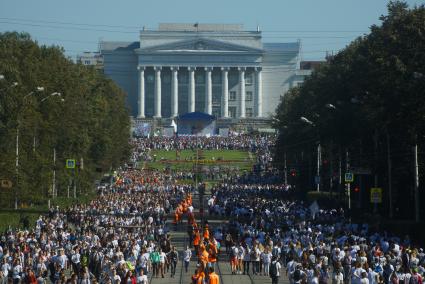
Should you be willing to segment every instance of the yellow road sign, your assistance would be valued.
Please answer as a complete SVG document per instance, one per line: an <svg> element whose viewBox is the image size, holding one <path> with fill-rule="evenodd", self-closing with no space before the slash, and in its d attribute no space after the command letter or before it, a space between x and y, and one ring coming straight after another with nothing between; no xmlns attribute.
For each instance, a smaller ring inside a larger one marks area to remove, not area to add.
<svg viewBox="0 0 425 284"><path fill-rule="evenodd" d="M9 189L12 188L13 184L11 180L6 179L2 179L1 181L0 179L0 186L1 188L5 188Z"/></svg>
<svg viewBox="0 0 425 284"><path fill-rule="evenodd" d="M371 188L370 193L370 202L373 203L382 203L382 188Z"/></svg>
<svg viewBox="0 0 425 284"><path fill-rule="evenodd" d="M66 162L66 168L70 169L74 169L76 165L76 163L75 159L67 159Z"/></svg>

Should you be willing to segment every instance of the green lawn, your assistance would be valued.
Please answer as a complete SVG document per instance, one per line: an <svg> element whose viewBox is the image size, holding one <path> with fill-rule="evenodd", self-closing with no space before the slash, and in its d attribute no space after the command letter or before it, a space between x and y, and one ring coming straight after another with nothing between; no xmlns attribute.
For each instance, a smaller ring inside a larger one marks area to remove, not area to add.
<svg viewBox="0 0 425 284"><path fill-rule="evenodd" d="M199 153L199 157L198 164L201 166L205 166L216 167L214 166L239 168L241 170L250 170L255 160L255 155L250 155L250 153L246 151L234 150L201 150ZM151 151L151 156L154 157L154 161L146 163L146 167L150 168L161 169L168 167L173 170L192 170L196 162L196 151L188 150L181 150L179 160L177 160L176 151L156 150Z"/></svg>

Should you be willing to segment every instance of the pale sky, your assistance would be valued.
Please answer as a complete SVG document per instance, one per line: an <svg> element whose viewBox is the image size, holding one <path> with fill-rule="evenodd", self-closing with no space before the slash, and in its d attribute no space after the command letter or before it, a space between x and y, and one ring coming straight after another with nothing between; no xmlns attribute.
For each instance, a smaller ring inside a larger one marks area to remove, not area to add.
<svg viewBox="0 0 425 284"><path fill-rule="evenodd" d="M84 51L97 51L99 39L111 41L117 40L138 41L138 31L144 26L149 29L156 29L161 22L172 23L236 23L244 25L245 30L256 30L257 24L263 32L263 42L293 42L300 39L302 43L302 57L306 60L319 60L324 58L327 52L336 52L358 36L369 32L369 27L373 24L379 24L379 17L385 13L388 1L382 0L264 0L260 1L242 0L121 0L0 0L0 32L11 31L24 31L30 33L32 37L42 44L63 46L67 55L73 58ZM409 6L424 4L424 1L408 0Z"/></svg>

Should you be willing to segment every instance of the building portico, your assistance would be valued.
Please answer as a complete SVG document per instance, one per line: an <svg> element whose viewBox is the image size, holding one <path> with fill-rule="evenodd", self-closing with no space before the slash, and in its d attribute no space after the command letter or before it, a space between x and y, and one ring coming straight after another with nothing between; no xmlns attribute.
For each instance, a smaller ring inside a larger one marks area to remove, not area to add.
<svg viewBox="0 0 425 284"><path fill-rule="evenodd" d="M241 25L218 25L200 24L195 28L193 24L160 24L158 30L141 30L139 42L128 43L118 42L102 42L101 47L105 65L104 72L127 92L129 105L133 115L138 118L172 118L190 112L198 111L213 115L220 119L235 119L249 121L268 118L272 115L282 96L291 85L299 59L299 43L263 43L261 31L244 31Z"/></svg>

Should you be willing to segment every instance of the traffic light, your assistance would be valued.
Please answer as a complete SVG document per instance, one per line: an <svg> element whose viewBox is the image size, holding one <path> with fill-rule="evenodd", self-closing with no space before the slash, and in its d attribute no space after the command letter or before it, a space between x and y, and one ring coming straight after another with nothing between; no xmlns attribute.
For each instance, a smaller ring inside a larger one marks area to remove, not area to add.
<svg viewBox="0 0 425 284"><path fill-rule="evenodd" d="M354 192L358 193L360 190L360 189L357 185L354 189Z"/></svg>
<svg viewBox="0 0 425 284"><path fill-rule="evenodd" d="M291 169L290 171L290 175L293 177L296 177L297 175L297 173L295 169Z"/></svg>

